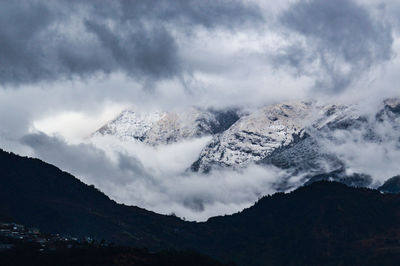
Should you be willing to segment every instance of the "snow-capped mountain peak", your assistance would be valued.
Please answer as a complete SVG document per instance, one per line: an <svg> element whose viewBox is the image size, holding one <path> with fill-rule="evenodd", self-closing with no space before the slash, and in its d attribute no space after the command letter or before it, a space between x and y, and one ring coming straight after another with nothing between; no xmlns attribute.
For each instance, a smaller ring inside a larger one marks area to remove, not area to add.
<svg viewBox="0 0 400 266"><path fill-rule="evenodd" d="M340 179L343 174L345 163L328 151L324 149L321 143L327 140L335 142L335 132L351 136L354 130L359 130L358 134L365 135L366 141L377 141L383 137L379 135L379 121L383 121L392 127L390 137L400 137L398 131L400 118L400 99L387 99L373 117L362 116L356 105L322 104L315 102L293 102L268 105L247 113L238 109L218 110L205 109L194 107L181 111L142 113L127 110L123 112L115 119L96 132L95 136L103 136L110 135L124 141L139 141L152 146L162 145L205 136L212 136L211 140L201 151L197 160L187 167L193 171L205 173L217 168L229 167L242 168L254 163L259 164L271 164L281 168L288 169L292 174L305 173L316 175L332 172ZM369 179L359 174L355 180L364 184Z"/></svg>
<svg viewBox="0 0 400 266"><path fill-rule="evenodd" d="M122 139L134 139L143 140L147 132L151 129L154 124L161 119L166 116L166 112L157 112L143 113L137 112L130 110L125 110L113 120L102 127L92 135L96 136L107 135L112 135L117 136Z"/></svg>
<svg viewBox="0 0 400 266"><path fill-rule="evenodd" d="M238 120L241 114L236 109L224 110L213 110L209 109L205 110L197 107L192 107L188 109L180 112L173 111L167 112L156 112L142 113L129 110L125 110L116 118L101 128L92 135L99 136L111 135L123 140L138 140L151 145L167 144L179 141L185 139L199 137L216 134L225 130Z"/></svg>

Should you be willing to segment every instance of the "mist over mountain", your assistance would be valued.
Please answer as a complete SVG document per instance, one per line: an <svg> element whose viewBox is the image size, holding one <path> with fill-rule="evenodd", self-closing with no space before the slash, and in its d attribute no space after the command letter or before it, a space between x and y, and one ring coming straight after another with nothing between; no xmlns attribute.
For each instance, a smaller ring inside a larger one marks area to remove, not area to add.
<svg viewBox="0 0 400 266"><path fill-rule="evenodd" d="M399 136L398 132L400 99L394 98L385 100L376 110L370 113L362 113L357 105L319 104L315 102L297 102L277 104L259 108L251 112L229 110L212 113L198 109L181 110L181 112L159 113L146 113L142 114L131 111L124 111L116 118L94 133L93 138L111 137L124 142L141 142L154 146L180 142L184 140L191 140L201 137L208 136L213 137L202 149L196 160L190 165L190 169L195 172L208 173L214 169L232 168L240 169L252 164L265 165L272 165L288 171L288 176L282 180L278 180L278 186L285 190L284 182L290 187L289 179L294 176L303 175L303 183L309 180L330 179L345 181L347 176L357 179L355 186L377 186L377 177L368 172L355 173L351 166L351 160L347 161L340 154L329 147L333 145L343 145L348 140L344 140L342 136L347 135L351 138L358 138L367 144L382 144L388 142L393 142L392 150L397 150ZM222 124L226 126L217 126Z"/></svg>
<svg viewBox="0 0 400 266"><path fill-rule="evenodd" d="M84 141L74 143L57 136L52 136L42 133L31 133L24 136L21 143L33 150L33 154L72 173L87 184L93 184L119 203L135 205L164 214L172 213L190 220L204 221L212 216L234 213L252 205L259 197L279 191L288 191L317 180L335 180L349 185L376 188L380 186L388 179L399 174L397 159L400 155L399 142L399 128L398 98L390 98L365 111L363 103L347 105L300 101L268 105L251 109L206 109L194 107L164 111L147 112L138 110L126 110L92 132L87 134Z"/></svg>

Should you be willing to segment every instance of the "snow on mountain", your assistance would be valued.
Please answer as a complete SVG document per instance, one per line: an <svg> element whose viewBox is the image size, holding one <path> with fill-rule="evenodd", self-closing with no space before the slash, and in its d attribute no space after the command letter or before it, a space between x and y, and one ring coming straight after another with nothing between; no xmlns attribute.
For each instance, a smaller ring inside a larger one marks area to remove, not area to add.
<svg viewBox="0 0 400 266"><path fill-rule="evenodd" d="M285 169L292 175L307 173L309 179L318 178L327 173L332 173L339 179L343 177L346 162L340 159L334 154L324 149L323 141L328 139L332 143L342 141L336 138L336 132L346 131L351 135L354 130L359 130L368 141L376 142L384 137L380 127L390 125L390 138L396 138L398 134L400 125L400 99L388 99L382 105L381 109L372 117L367 117L361 114L356 105L349 105L319 104L315 102L293 102L276 104L262 107L252 112L248 113L238 110L206 110L194 107L180 112L164 112L142 113L126 110L115 119L96 132L94 136L112 136L129 141L134 139L153 146L178 142L183 140L205 136L212 136L212 140L202 149L197 160L190 167L192 171L206 173L214 169L224 167L243 168L253 163L274 165L280 168ZM362 175L354 175L353 181L357 184L367 184L368 178Z"/></svg>
<svg viewBox="0 0 400 266"><path fill-rule="evenodd" d="M125 110L116 118L95 132L92 136L105 136L109 135L114 136L122 140L138 140L151 145L167 144L180 141L186 139L216 134L225 130L238 120L241 113L237 110L233 109L220 111L221 110L205 110L193 107L182 112L158 112L142 113L129 110Z"/></svg>
<svg viewBox="0 0 400 266"><path fill-rule="evenodd" d="M306 137L309 128L321 129L327 126L358 118L358 116L352 112L352 108L346 106L326 105L321 106L311 102L296 102L292 103L287 103L277 104L265 107L247 116L243 117L231 127L220 135L214 137L212 141L201 153L198 160L192 166L193 171L208 172L214 167L229 166L244 167L251 163L258 162L266 158L275 152L290 147L300 140Z"/></svg>
<svg viewBox="0 0 400 266"><path fill-rule="evenodd" d="M193 164L192 169L196 171L206 172L210 170L213 165L224 166L237 166L242 167L247 165L251 162L257 161L264 158L275 149L293 142L295 138L303 135L303 130L311 114L310 109L312 108L310 104L302 102L295 104L279 104L265 107L247 116L243 117L222 134L215 136L211 143L204 149L200 155L199 160Z"/></svg>
<svg viewBox="0 0 400 266"><path fill-rule="evenodd" d="M305 129L306 133L304 137L283 148L276 150L258 163L265 164L271 164L288 171L288 177L303 174L302 181L308 183L323 179L335 180L353 186L379 186L379 181L399 173L396 161L400 152L400 99L391 99L384 102L376 111L369 114L363 114L354 106L324 106L322 115L313 126ZM278 186L283 190L288 189L284 179Z"/></svg>
<svg viewBox="0 0 400 266"><path fill-rule="evenodd" d="M130 110L125 110L113 120L102 127L92 135L95 136L100 136L109 135L116 136L122 139L133 139L144 140L147 132L155 123L167 115L163 112L141 113Z"/></svg>

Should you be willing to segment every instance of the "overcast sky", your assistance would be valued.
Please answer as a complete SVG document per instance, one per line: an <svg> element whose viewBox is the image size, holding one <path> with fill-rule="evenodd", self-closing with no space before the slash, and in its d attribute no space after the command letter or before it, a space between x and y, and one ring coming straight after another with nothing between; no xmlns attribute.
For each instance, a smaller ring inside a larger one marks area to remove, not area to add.
<svg viewBox="0 0 400 266"><path fill-rule="evenodd" d="M89 167L103 161L102 181L107 178L103 173L115 173L116 168L125 179L130 174L145 177L150 175L140 161L132 163L137 156L126 158L113 165L102 151L82 143L87 136L123 109L133 106L145 110L178 108L192 105L209 106L238 106L251 107L295 99L311 99L335 102L364 102L368 106L388 97L399 95L400 71L399 51L400 3L394 0L284 0L280 1L232 0L221 1L211 0L147 0L113 1L29 0L13 1L0 2L0 147L18 153L41 157L94 183L101 184ZM249 188L252 197L233 202L219 197L215 206L222 204L231 211L252 203L255 195L268 191L258 191L254 182ZM228 186L229 193L234 193L241 183L227 184L221 179L221 187ZM72 158L84 153L88 161L85 165ZM160 191L171 190L169 194L180 194L167 186L159 186ZM191 155L198 152L199 143L192 143ZM202 182L193 178L193 184L183 184L180 190ZM143 205L159 210L148 202L163 200L153 198ZM254 175L262 176L259 169L253 169ZM115 184L104 185L110 192ZM270 182L270 174L263 174L269 177L261 182ZM139 198L130 203L141 203Z"/></svg>

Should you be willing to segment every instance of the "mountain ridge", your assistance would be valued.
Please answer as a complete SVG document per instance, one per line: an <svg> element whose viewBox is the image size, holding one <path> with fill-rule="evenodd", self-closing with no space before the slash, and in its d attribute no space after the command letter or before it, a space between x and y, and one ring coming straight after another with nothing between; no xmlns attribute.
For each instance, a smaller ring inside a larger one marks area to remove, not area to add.
<svg viewBox="0 0 400 266"><path fill-rule="evenodd" d="M197 107L191 107L182 112L169 111L139 112L131 110L124 110L115 118L93 133L90 137L115 136L120 139L128 141L137 140L153 146L172 143L187 139L209 135L214 135L222 132L228 128L237 121L242 114L238 109L232 108L222 110L209 108L205 109Z"/></svg>
<svg viewBox="0 0 400 266"><path fill-rule="evenodd" d="M233 261L241 265L285 265L289 264L326 265L336 265L340 262L345 265L359 265L372 264L389 265L400 257L400 194L384 194L376 190L364 188L352 188L340 183L323 181L313 183L288 193L279 193L263 197L251 207L235 214L211 218L206 222L187 222L173 216L161 215L138 208L117 204L95 188L84 184L67 173L37 159L25 158L0 150L0 164L2 171L0 178L0 213L30 226L35 226L47 231L79 236L90 236L107 239L117 243L150 248L156 250L171 248L188 249L207 254L225 262Z"/></svg>
<svg viewBox="0 0 400 266"><path fill-rule="evenodd" d="M281 103L265 106L252 111L243 112L238 109L221 112L219 119L219 124L228 119L224 126L215 131L210 130L210 126L216 118L217 111L205 111L201 109L191 108L187 115L183 110L181 114L171 113L170 116L178 117L190 116L191 122L182 127L183 123L157 123L156 130L151 130L136 140L152 145L166 145L205 135L213 137L201 150L196 160L185 168L195 172L206 174L216 169L230 168L235 169L245 168L250 164L271 165L289 172L282 180L280 184L275 185L280 190L287 190L299 185L288 182L291 176L297 175L302 176L300 184L306 182L313 176L342 172L331 177L341 181L347 174L347 162L341 159L333 152L326 148L326 142L333 146L345 141L337 137L346 132L350 137L355 133L362 134L362 140L371 143L379 143L389 136L400 138L398 131L400 123L400 98L393 98L383 101L380 107L370 115L363 114L356 105L322 104L315 102L293 102ZM364 177L364 186L374 185L368 173L360 172L354 173ZM204 124L207 130L199 131L197 126ZM127 123L121 123L112 126L124 128ZM388 127L388 132L382 133L382 126ZM105 135L120 137L111 132ZM196 119L200 117L206 120ZM399 141L393 139L389 141Z"/></svg>

